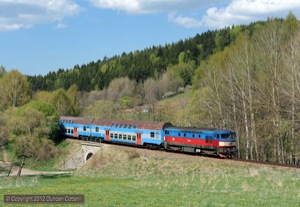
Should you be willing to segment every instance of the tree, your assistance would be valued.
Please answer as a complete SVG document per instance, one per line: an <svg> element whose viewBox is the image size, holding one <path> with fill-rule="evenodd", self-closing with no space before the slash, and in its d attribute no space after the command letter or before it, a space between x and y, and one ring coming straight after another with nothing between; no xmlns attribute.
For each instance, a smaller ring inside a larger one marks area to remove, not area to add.
<svg viewBox="0 0 300 207"><path fill-rule="evenodd" d="M93 105L91 105L87 108L86 115L87 116L93 118L116 118L117 114L116 112L118 108L118 107L114 102L107 100L98 100L100 101L96 101Z"/></svg>
<svg viewBox="0 0 300 207"><path fill-rule="evenodd" d="M73 110L71 101L65 90L61 88L54 92L53 95L51 102L56 108L59 114L62 115L72 115L72 112Z"/></svg>
<svg viewBox="0 0 300 207"><path fill-rule="evenodd" d="M48 160L54 157L56 153L56 149L53 140L55 140L57 133L59 129L58 124L58 114L54 107L50 104L36 101L33 101L16 110L16 112L9 120L10 141L15 151L17 158L21 159L21 163L18 174L20 174L23 166L27 158L31 158L37 161Z"/></svg>
<svg viewBox="0 0 300 207"><path fill-rule="evenodd" d="M72 115L76 116L80 115L80 110L81 112L78 98L78 88L76 84L72 84L74 85L71 85L67 92L67 94L71 102L72 108L71 116Z"/></svg>
<svg viewBox="0 0 300 207"><path fill-rule="evenodd" d="M8 135L7 124L7 119L5 119L5 117L3 113L0 113L0 146L2 146L6 144L8 140L8 137L9 133Z"/></svg>
<svg viewBox="0 0 300 207"><path fill-rule="evenodd" d="M131 96L134 94L134 90L136 85L135 81L131 81L128 77L120 78L118 78L111 81L107 90L108 90L107 93L108 99L114 102L117 102L121 97L126 96Z"/></svg>
<svg viewBox="0 0 300 207"><path fill-rule="evenodd" d="M5 67L1 66L0 67L0 79L6 72Z"/></svg>
<svg viewBox="0 0 300 207"><path fill-rule="evenodd" d="M15 107L21 106L29 101L31 93L28 81L27 82L27 77L23 75L17 70L12 70L9 72L4 74L2 78L0 80L1 90L2 88L3 99L4 103L1 103L6 106L10 106Z"/></svg>

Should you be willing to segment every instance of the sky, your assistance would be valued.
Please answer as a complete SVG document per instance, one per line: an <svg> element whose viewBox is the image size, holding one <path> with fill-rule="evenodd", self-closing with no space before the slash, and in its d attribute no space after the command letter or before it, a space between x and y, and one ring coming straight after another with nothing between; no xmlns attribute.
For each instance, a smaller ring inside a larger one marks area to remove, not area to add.
<svg viewBox="0 0 300 207"><path fill-rule="evenodd" d="M51 71L56 71L60 69L71 69L76 65L86 64L92 61L98 61L104 58L144 49L148 47L163 45L192 37L210 30L220 29L228 26L244 24L276 17L285 18L290 11L298 18L300 17L300 0L295 0L0 0L0 66L4 66L6 70L16 69L26 75L45 75Z"/></svg>

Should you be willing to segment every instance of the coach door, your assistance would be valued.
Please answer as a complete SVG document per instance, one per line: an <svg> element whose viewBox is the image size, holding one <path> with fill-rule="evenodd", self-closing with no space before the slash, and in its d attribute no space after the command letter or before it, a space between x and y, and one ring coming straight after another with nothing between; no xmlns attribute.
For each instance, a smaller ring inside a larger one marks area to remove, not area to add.
<svg viewBox="0 0 300 207"><path fill-rule="evenodd" d="M138 145L142 145L142 142L141 133L137 133L137 137L136 144Z"/></svg>
<svg viewBox="0 0 300 207"><path fill-rule="evenodd" d="M77 128L74 128L74 137L78 137L78 133Z"/></svg>
<svg viewBox="0 0 300 207"><path fill-rule="evenodd" d="M106 141L110 141L110 135L109 130L104 131L106 132Z"/></svg>

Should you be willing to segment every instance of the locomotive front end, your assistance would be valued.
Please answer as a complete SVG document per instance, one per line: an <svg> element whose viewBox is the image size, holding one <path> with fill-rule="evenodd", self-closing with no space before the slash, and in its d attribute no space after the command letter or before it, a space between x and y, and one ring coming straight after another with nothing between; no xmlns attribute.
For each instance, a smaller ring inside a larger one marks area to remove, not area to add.
<svg viewBox="0 0 300 207"><path fill-rule="evenodd" d="M218 135L219 136L218 143L218 148L217 153L220 157L225 158L231 158L235 156L237 148L236 150L236 146L237 144L236 137L236 133L231 131L227 131L229 132L223 132Z"/></svg>

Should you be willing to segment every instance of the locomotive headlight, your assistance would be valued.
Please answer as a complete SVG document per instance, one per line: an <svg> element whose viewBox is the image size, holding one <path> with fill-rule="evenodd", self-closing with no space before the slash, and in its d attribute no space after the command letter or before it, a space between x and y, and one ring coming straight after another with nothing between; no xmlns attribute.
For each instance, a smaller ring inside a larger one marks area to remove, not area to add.
<svg viewBox="0 0 300 207"><path fill-rule="evenodd" d="M219 142L219 146L222 147L229 147L236 146L236 142Z"/></svg>

